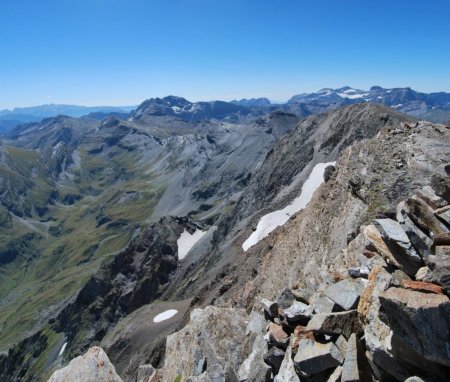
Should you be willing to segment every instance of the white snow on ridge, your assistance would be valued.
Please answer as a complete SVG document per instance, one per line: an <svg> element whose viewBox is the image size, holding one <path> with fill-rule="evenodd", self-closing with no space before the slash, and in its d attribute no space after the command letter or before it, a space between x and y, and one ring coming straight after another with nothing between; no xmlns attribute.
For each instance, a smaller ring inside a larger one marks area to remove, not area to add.
<svg viewBox="0 0 450 382"><path fill-rule="evenodd" d="M356 99L365 97L369 95L368 93L361 93L349 94L345 92L341 93L338 93L336 94L342 98L355 99Z"/></svg>
<svg viewBox="0 0 450 382"><path fill-rule="evenodd" d="M65 342L62 347L58 355L59 356L61 356L64 352L67 345L67 342Z"/></svg>
<svg viewBox="0 0 450 382"><path fill-rule="evenodd" d="M206 233L206 231L203 231L198 229L192 234L191 234L185 229L177 241L178 249L178 256L179 260L181 260L186 256L189 251Z"/></svg>
<svg viewBox="0 0 450 382"><path fill-rule="evenodd" d="M153 318L153 322L156 323L164 321L171 318L177 314L178 312L178 311L174 309L170 309L168 310L163 312L157 315Z"/></svg>
<svg viewBox="0 0 450 382"><path fill-rule="evenodd" d="M281 210L275 211L263 216L258 223L257 228L242 245L243 250L246 251L251 247L269 235L276 228L285 224L292 215L305 208L311 199L314 193L323 181L323 176L325 168L331 165L335 165L336 162L329 162L325 163L319 163L314 166L308 178L303 185L300 195L292 201L292 203Z"/></svg>

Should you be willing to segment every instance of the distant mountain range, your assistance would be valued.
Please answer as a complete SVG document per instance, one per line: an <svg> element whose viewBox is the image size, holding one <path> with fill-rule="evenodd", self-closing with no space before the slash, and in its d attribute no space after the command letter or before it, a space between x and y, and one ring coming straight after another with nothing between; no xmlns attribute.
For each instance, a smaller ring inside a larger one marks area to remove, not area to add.
<svg viewBox="0 0 450 382"><path fill-rule="evenodd" d="M29 107L15 108L12 110L0 110L0 133L11 129L23 123L38 122L45 118L53 117L59 115L64 115L72 117L79 117L87 115L95 119L99 119L99 115L103 118L110 114L117 114L114 116L126 117L130 111L136 107L134 106L121 106L117 107L109 106L96 106L90 107L84 106L70 105L48 104L49 105L44 105Z"/></svg>
<svg viewBox="0 0 450 382"><path fill-rule="evenodd" d="M327 108L334 108L350 104L364 102L383 104L392 107L398 111L423 119L428 119L434 122L446 122L450 117L450 93L441 92L433 93L424 93L418 92L408 87L404 88L392 88L388 89L377 86L372 86L368 91L356 89L347 86L337 89L326 88L314 93L308 93L295 95L287 103L299 103L317 107L318 109Z"/></svg>
<svg viewBox="0 0 450 382"><path fill-rule="evenodd" d="M208 120L216 120L239 123L256 118L275 111L281 111L294 114L299 117L306 117L313 114L317 114L351 104L367 102L386 105L396 110L420 119L428 120L437 123L445 123L450 120L450 93L443 92L429 93L418 92L408 87L402 88L383 88L379 86L373 86L368 90L360 90L347 86L337 89L326 88L313 93L296 94L284 104L274 104L267 98L233 100L229 102L219 100L206 102L191 102L182 97L172 96L161 98L152 98L145 101L139 106L110 107L108 106L90 107L70 105L45 105L0 111L0 133L8 131L21 124L40 121L45 118L63 115L74 117L82 117L100 120L110 116L121 119L131 119L145 122L154 121L160 123L163 118L177 119L182 122L198 122Z"/></svg>

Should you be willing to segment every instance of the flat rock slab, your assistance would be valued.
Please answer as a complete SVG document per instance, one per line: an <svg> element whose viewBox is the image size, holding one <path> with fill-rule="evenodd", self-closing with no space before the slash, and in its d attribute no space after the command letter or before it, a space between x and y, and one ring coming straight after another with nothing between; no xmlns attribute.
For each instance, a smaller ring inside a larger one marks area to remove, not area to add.
<svg viewBox="0 0 450 382"><path fill-rule="evenodd" d="M305 330L310 330L320 334L335 335L344 335L347 339L352 333L357 331L359 326L357 310L351 310L351 311L332 313L321 313L314 315L308 324Z"/></svg>
<svg viewBox="0 0 450 382"><path fill-rule="evenodd" d="M299 342L298 350L294 358L295 367L300 376L311 376L326 370L340 365L343 361L344 357L334 343L330 342L325 344L309 339L304 339Z"/></svg>
<svg viewBox="0 0 450 382"><path fill-rule="evenodd" d="M363 289L363 285L357 280L346 279L331 285L324 290L324 294L333 301L340 306L345 310L349 310L354 309L357 305L361 294Z"/></svg>

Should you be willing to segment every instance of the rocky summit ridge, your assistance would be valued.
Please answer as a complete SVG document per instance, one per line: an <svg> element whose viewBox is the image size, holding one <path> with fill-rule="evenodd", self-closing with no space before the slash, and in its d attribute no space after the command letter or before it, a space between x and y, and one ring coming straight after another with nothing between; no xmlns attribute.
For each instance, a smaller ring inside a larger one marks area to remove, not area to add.
<svg viewBox="0 0 450 382"><path fill-rule="evenodd" d="M368 103L352 105L299 121L289 114L267 116L254 122L245 133L246 144L233 139L242 134L238 127L214 131L218 126L191 123L179 136L171 137L173 125L163 132L147 122L155 120L146 114L131 121L105 121L94 136L83 132L67 144L67 150L101 147L106 154L119 142L127 156L132 142L158 148L159 177L169 177L180 172L184 176L170 187L181 190L200 191L212 206L207 209L195 204L195 213L154 215L153 221L137 230L129 242L94 271L76 293L38 330L0 357L0 377L5 380L104 381L443 381L450 373L450 262L450 127L417 120L383 106ZM244 252L242 246L262 217L285 207L299 195L315 164L337 162L325 170L323 180L306 207L291 216L286 222ZM218 164L216 178L230 179L231 168L240 168L246 181L234 180L233 187L190 187L200 164L207 166ZM204 233L180 259L180 240L183 234L192 235L199 230ZM242 154L252 147L252 162L239 167L239 159L229 162L235 153ZM205 159L189 158L196 146ZM174 158L180 147L186 159L180 163ZM259 152L251 142L264 142L265 152ZM109 140L111 130L118 142L107 144L102 139ZM50 141L59 130L51 127L48 137ZM166 202L165 208L175 210L179 205ZM173 158L167 167L161 165L166 157ZM99 224L115 223L113 218Z"/></svg>

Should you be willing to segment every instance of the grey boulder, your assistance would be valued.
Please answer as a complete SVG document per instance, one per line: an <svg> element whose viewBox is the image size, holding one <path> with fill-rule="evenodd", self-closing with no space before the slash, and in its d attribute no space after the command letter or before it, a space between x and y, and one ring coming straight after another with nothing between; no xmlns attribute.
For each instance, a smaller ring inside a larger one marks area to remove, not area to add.
<svg viewBox="0 0 450 382"><path fill-rule="evenodd" d="M333 301L345 310L349 310L354 309L357 305L361 294L363 289L363 285L357 280L346 279L331 285L324 290L324 294Z"/></svg>

